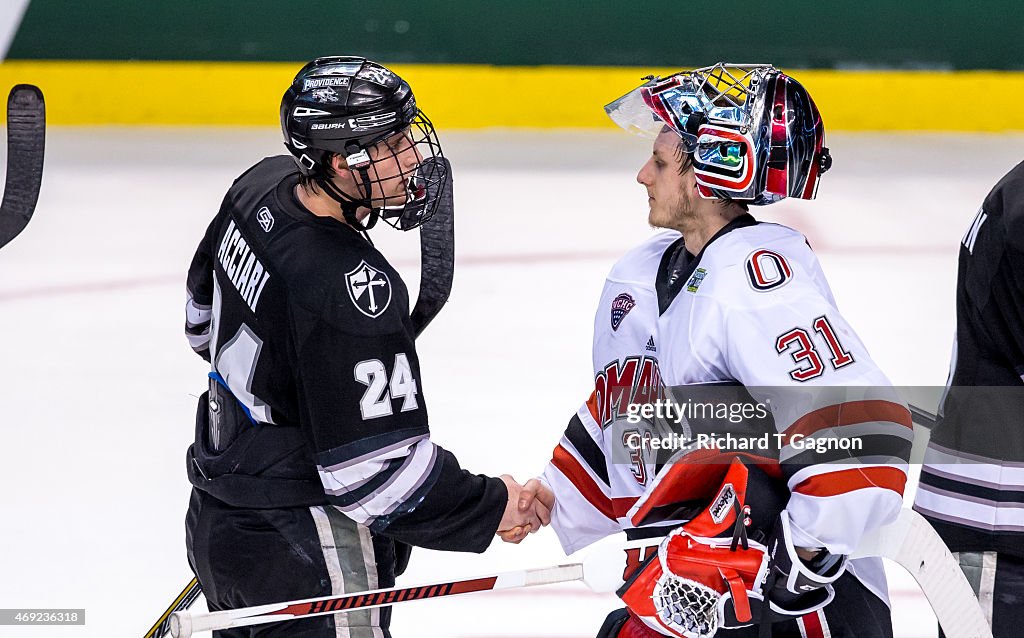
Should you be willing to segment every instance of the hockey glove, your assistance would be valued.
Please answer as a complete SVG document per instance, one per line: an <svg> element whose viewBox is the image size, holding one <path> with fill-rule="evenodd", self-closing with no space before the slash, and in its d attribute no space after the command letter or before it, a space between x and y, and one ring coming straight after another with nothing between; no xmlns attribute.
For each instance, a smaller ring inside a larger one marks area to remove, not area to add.
<svg viewBox="0 0 1024 638"><path fill-rule="evenodd" d="M832 554L822 548L812 560L800 559L792 540L793 525L784 509L780 514L768 543L770 570L763 594L770 601L773 614L784 617L796 617L823 607L833 599L835 594L832 585L846 570L847 556Z"/></svg>

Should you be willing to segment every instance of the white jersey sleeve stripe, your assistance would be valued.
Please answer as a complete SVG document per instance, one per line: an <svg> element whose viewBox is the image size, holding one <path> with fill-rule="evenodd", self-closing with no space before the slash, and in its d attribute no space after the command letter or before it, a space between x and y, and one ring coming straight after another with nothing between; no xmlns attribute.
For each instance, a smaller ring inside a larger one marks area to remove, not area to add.
<svg viewBox="0 0 1024 638"><path fill-rule="evenodd" d="M592 502L579 490L577 485L552 463L548 465L543 474L543 479L557 496L551 518L551 527L555 532L565 553L570 554L591 544L611 534L621 531L619 524L610 514L610 501L603 507L599 507Z"/></svg>
<svg viewBox="0 0 1024 638"><path fill-rule="evenodd" d="M387 460L375 459L337 471L320 470L320 477L326 493L342 499L336 506L358 522L367 525L377 518L389 514L407 500L411 494L421 487L431 473L437 460L437 449L429 439L421 439L411 446L405 455L390 454ZM374 479L386 474L388 478L380 485L373 485L371 489L367 489Z"/></svg>

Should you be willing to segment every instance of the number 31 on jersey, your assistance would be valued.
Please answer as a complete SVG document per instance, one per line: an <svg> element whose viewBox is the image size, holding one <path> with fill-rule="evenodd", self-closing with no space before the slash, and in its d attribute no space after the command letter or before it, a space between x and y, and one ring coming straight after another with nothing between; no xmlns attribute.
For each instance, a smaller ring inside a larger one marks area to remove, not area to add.
<svg viewBox="0 0 1024 638"><path fill-rule="evenodd" d="M780 355L788 351L799 367L788 372L792 379L802 382L821 376L826 369L812 339L812 334L802 327L795 327L777 338L775 345L776 350ZM854 363L855 359L841 344L826 316L822 315L812 322L813 331L819 334L827 347L831 357L830 363L833 369L838 369Z"/></svg>

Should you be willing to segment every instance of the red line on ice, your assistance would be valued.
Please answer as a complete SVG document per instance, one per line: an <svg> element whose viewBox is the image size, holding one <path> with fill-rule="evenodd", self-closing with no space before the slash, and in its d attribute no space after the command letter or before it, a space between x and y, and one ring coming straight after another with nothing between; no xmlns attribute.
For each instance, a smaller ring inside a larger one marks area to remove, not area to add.
<svg viewBox="0 0 1024 638"><path fill-rule="evenodd" d="M180 274L168 275L156 275L131 279L119 279L50 285L31 288L0 290L0 302L17 301L27 299L56 297L75 294L102 293L165 285L180 285L184 290L185 276L185 265ZM603 250L590 252L497 254L491 255L464 255L455 257L458 267L483 267L505 265L535 265L584 261L614 261L626 251ZM949 255L951 259L957 254L956 247L934 246L828 246L823 244L818 246L816 252L826 255L870 255L904 257L910 255ZM418 268L419 260L397 259L392 264L400 268Z"/></svg>

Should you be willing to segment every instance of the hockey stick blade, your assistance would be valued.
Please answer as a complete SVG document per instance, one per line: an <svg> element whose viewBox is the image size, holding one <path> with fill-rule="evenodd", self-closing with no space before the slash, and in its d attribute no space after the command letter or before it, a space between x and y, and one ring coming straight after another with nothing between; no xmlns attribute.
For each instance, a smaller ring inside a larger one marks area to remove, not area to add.
<svg viewBox="0 0 1024 638"><path fill-rule="evenodd" d="M431 219L420 227L421 271L418 297L411 314L414 331L414 336L418 337L439 312L448 299L452 288L454 273L454 217L453 186L451 165L446 158L428 158L423 165L432 164L442 165L444 172L444 179L439 186L441 190L437 196L440 200L438 206Z"/></svg>
<svg viewBox="0 0 1024 638"><path fill-rule="evenodd" d="M935 613L946 638L992 638L992 634L980 605L969 582L947 547L929 523L918 513L910 509L903 509L895 522L868 533L852 557L879 556L894 561L907 571L917 582Z"/></svg>
<svg viewBox="0 0 1024 638"><path fill-rule="evenodd" d="M405 602L477 592L581 581L595 592L610 592L622 585L624 572L627 567L628 550L637 547L646 547L657 543L661 539L644 539L619 546L599 547L592 551L579 563L507 572L463 580L360 592L207 613L177 612L170 616L170 635L174 638L187 638L196 632L221 630L372 608Z"/></svg>
<svg viewBox="0 0 1024 638"><path fill-rule="evenodd" d="M0 249L21 233L32 217L38 197L42 176L45 141L45 106L42 93L38 87L26 84L18 84L9 93L7 110L8 140L7 170L2 202L0 206Z"/></svg>

